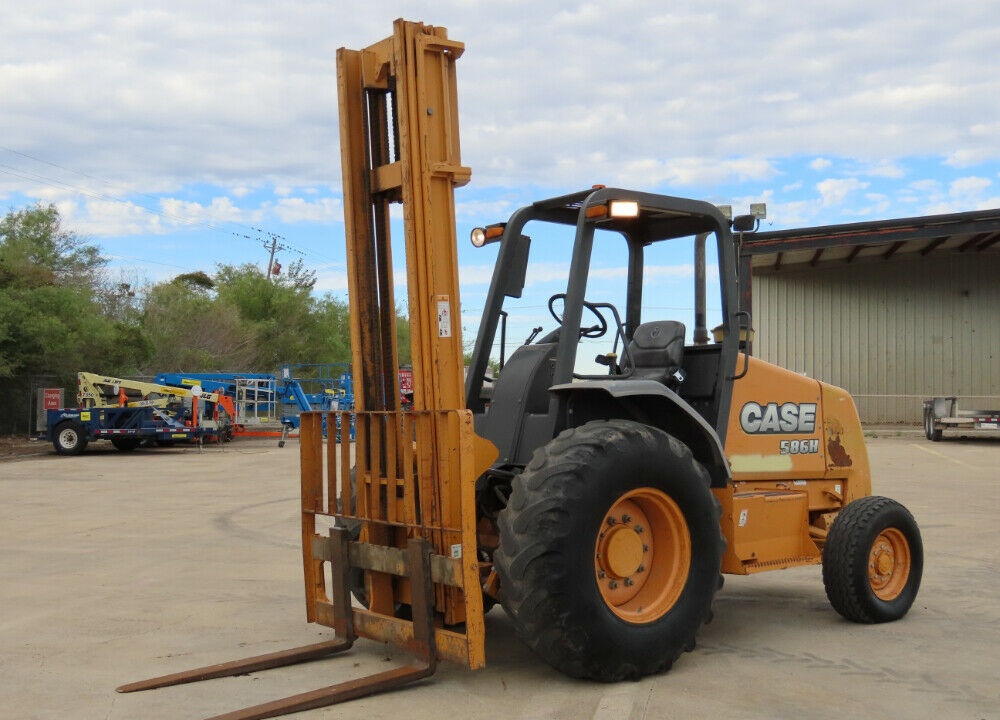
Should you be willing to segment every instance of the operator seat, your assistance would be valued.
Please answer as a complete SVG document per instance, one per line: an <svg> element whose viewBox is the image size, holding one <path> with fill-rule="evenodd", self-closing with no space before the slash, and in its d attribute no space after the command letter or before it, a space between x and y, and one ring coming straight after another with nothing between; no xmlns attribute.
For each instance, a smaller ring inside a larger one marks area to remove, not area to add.
<svg viewBox="0 0 1000 720"><path fill-rule="evenodd" d="M627 360L632 366L631 378L654 380L674 389L683 381L682 366L686 328L684 324L677 321L664 320L644 323L637 327L627 347Z"/></svg>

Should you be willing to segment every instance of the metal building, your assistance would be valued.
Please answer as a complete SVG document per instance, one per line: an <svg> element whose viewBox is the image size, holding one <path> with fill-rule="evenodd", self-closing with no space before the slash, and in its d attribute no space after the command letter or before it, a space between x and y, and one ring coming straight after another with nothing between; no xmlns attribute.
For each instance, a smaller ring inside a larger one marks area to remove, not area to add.
<svg viewBox="0 0 1000 720"><path fill-rule="evenodd" d="M956 394L967 405L995 405L1000 393L1000 209L993 210L761 233L743 236L741 252L741 275L752 279L744 285L743 306L751 306L756 334L752 352L761 358L848 389L854 396L864 423L921 423L923 398Z"/></svg>

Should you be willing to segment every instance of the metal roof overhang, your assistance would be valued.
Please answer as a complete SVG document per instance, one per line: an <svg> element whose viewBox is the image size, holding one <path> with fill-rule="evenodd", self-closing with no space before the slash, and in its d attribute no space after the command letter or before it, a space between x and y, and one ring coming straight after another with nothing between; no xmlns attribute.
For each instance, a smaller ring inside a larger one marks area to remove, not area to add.
<svg viewBox="0 0 1000 720"><path fill-rule="evenodd" d="M756 233L743 235L740 255L749 256L754 274L774 273L789 267L801 268L869 261L885 261L906 257L924 257L946 253L1000 253L1000 209L969 212Z"/></svg>

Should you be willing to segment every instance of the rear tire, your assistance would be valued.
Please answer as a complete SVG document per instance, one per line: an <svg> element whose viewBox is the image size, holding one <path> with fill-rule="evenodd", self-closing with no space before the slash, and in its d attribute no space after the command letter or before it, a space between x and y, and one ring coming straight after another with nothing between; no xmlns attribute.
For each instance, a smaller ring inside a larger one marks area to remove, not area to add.
<svg viewBox="0 0 1000 720"><path fill-rule="evenodd" d="M129 452L138 448L141 443L141 439L133 437L122 437L120 438L112 438L111 441L112 445L118 450L122 452Z"/></svg>
<svg viewBox="0 0 1000 720"><path fill-rule="evenodd" d="M935 428L933 412L932 408L925 406L924 415L924 423L925 435L927 439L936 442L941 440L942 434L942 430L939 428Z"/></svg>
<svg viewBox="0 0 1000 720"><path fill-rule="evenodd" d="M53 443L55 451L61 455L78 455L86 448L88 441L83 426L75 421L63 421L56 426L53 433Z"/></svg>
<svg viewBox="0 0 1000 720"><path fill-rule="evenodd" d="M696 629L710 618L712 601L717 588L724 542L719 525L720 507L709 489L710 477L684 445L661 430L628 420L597 421L566 431L537 451L528 467L514 479L511 500L499 516L500 545L493 558L500 580L500 601L523 641L551 665L569 676L616 682L667 670L682 652L694 649Z"/></svg>
<svg viewBox="0 0 1000 720"><path fill-rule="evenodd" d="M853 501L839 513L832 526L823 549L823 578L827 596L835 610L847 619L860 623L881 623L900 619L907 613L915 599L921 580L923 564L923 549L919 529L911 514L899 503L886 497L870 496Z"/></svg>

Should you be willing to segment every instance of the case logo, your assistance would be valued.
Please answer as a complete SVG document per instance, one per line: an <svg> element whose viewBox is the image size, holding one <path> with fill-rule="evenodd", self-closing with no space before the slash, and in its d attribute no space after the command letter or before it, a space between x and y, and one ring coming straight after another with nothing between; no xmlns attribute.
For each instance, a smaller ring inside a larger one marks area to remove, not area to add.
<svg viewBox="0 0 1000 720"><path fill-rule="evenodd" d="M740 413L740 426L748 434L770 434L811 433L815 432L817 403L770 403L763 405L751 401L744 405Z"/></svg>

